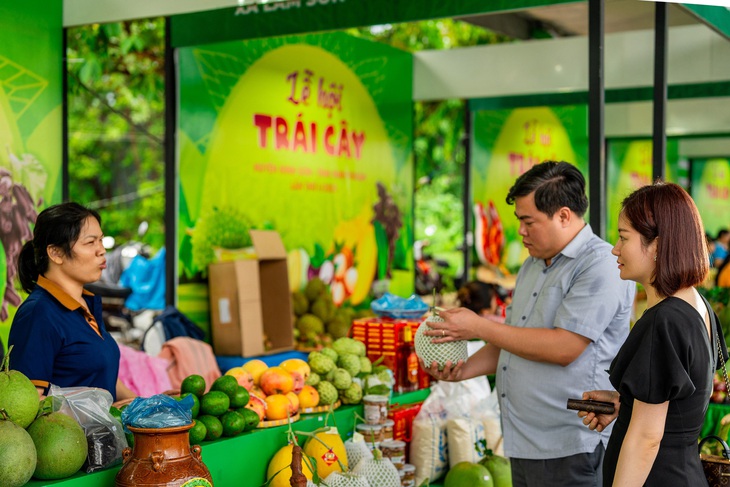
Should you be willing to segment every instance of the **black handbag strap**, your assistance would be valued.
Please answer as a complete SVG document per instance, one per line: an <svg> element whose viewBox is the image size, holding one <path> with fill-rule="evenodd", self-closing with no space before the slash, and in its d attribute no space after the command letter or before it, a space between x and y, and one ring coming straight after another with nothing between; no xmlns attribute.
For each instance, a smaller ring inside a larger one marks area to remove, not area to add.
<svg viewBox="0 0 730 487"><path fill-rule="evenodd" d="M719 442L722 446L722 456L727 459L730 459L730 448L725 440L716 435L708 435L701 440L698 445L698 451L701 452L701 449L704 443L710 440L715 440Z"/></svg>

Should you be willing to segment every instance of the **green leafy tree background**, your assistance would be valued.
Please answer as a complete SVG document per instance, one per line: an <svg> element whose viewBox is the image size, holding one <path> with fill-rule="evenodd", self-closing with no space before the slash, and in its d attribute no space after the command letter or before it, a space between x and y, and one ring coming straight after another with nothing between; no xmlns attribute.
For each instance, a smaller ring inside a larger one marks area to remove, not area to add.
<svg viewBox="0 0 730 487"><path fill-rule="evenodd" d="M69 170L69 198L101 211L104 234L115 237L118 244L137 238L137 228L142 221L149 222L149 229L143 240L154 248L160 248L164 243L164 19L156 19L86 26L68 30L67 44L68 78Z"/></svg>

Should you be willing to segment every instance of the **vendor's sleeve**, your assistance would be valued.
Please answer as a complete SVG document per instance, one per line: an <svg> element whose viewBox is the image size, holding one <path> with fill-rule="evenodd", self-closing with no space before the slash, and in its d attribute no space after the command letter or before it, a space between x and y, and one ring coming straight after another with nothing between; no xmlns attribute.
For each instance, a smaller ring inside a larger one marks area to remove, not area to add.
<svg viewBox="0 0 730 487"><path fill-rule="evenodd" d="M616 315L623 303L631 299L627 283L621 280L616 266L615 259L603 256L596 259L587 264L575 278L556 313L554 326L559 327L586 337L593 341L597 340L604 332Z"/></svg>
<svg viewBox="0 0 730 487"><path fill-rule="evenodd" d="M677 332L677 328L671 324L671 317L657 315L651 323L646 323L650 328L644 333L634 353L626 363L624 368L619 393L628 395L645 403L658 404L668 401L685 398L694 393L695 387L688 373L688 344L683 342L685 339L683 334Z"/></svg>
<svg viewBox="0 0 730 487"><path fill-rule="evenodd" d="M38 387L47 388L52 381L53 373L54 358L62 346L62 338L58 334L51 320L40 311L34 310L19 310L19 314L14 318L9 337L9 346L14 346L10 358L10 368L19 371L29 378Z"/></svg>

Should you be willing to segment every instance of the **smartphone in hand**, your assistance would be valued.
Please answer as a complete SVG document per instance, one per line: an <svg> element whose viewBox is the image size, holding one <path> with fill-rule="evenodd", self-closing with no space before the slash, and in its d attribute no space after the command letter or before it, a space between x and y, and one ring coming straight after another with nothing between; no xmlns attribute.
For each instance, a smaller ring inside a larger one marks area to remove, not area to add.
<svg viewBox="0 0 730 487"><path fill-rule="evenodd" d="M567 409L572 410L591 412L598 414L613 414L615 410L614 403L592 400L572 399L568 399L567 404Z"/></svg>

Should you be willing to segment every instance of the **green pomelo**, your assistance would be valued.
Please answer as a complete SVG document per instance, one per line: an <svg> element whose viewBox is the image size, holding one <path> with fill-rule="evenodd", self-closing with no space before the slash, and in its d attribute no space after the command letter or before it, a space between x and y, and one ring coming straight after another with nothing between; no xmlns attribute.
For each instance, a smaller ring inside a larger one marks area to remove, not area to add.
<svg viewBox="0 0 730 487"><path fill-rule="evenodd" d="M512 487L512 482L511 467L509 459L496 455L491 455L481 460L479 463L487 468L492 475L494 487Z"/></svg>
<svg viewBox="0 0 730 487"><path fill-rule="evenodd" d="M240 414L244 419L246 424L244 430L245 431L249 431L254 429L259 425L260 419L258 415L254 410L244 407L242 408L236 409L236 412Z"/></svg>
<svg viewBox="0 0 730 487"><path fill-rule="evenodd" d="M189 432L189 441L190 445L194 445L199 444L204 441L207 434L207 429L204 423L199 421L193 420L193 426Z"/></svg>
<svg viewBox="0 0 730 487"><path fill-rule="evenodd" d="M207 415L220 416L228 410L230 406L230 399L226 393L219 391L212 391L204 394L200 401L200 413Z"/></svg>
<svg viewBox="0 0 730 487"><path fill-rule="evenodd" d="M181 394L187 393L191 393L201 398L205 392L206 386L205 380L202 376L198 375L192 375L185 378L181 384Z"/></svg>
<svg viewBox="0 0 730 487"><path fill-rule="evenodd" d="M209 441L217 440L221 437L223 429L222 425L220 421L217 417L209 415L202 415L197 418L197 420L205 425L206 429L206 434L205 439Z"/></svg>
<svg viewBox="0 0 730 487"><path fill-rule="evenodd" d="M75 419L58 412L54 412L40 417L31 424L27 430L31 437L35 446L37 454L37 464L33 477L40 479L60 479L68 477L76 473L82 466L87 457L88 451L88 444L84 431Z"/></svg>
<svg viewBox="0 0 730 487"><path fill-rule="evenodd" d="M0 484L4 487L18 487L27 483L35 471L37 459L36 451L33 441L27 431L11 421L0 419Z"/></svg>
<svg viewBox="0 0 730 487"><path fill-rule="evenodd" d="M494 483L491 475L488 469L482 465L469 462L459 462L450 469L447 474L444 483L444 487L494 487Z"/></svg>
<svg viewBox="0 0 730 487"><path fill-rule="evenodd" d="M231 395L229 395L230 401L230 408L234 409L238 409L243 407L247 405L250 399L250 395L248 391L240 385L236 387L235 392Z"/></svg>
<svg viewBox="0 0 730 487"><path fill-rule="evenodd" d="M237 388L240 387L236 378L230 375L223 375L215 380L211 387L210 391L219 391L224 393L231 398L235 393Z"/></svg>
<svg viewBox="0 0 730 487"><path fill-rule="evenodd" d="M246 425L246 421L242 415L235 411L228 411L221 416L220 419L222 426L222 436L227 437L235 436L244 431Z"/></svg>
<svg viewBox="0 0 730 487"><path fill-rule="evenodd" d="M4 410L11 421L23 428L27 428L33 421L38 413L39 403L39 396L36 388L32 382L24 375L20 371L9 370L9 358L12 351L12 346L3 362L2 368L4 369L0 374L0 410Z"/></svg>

